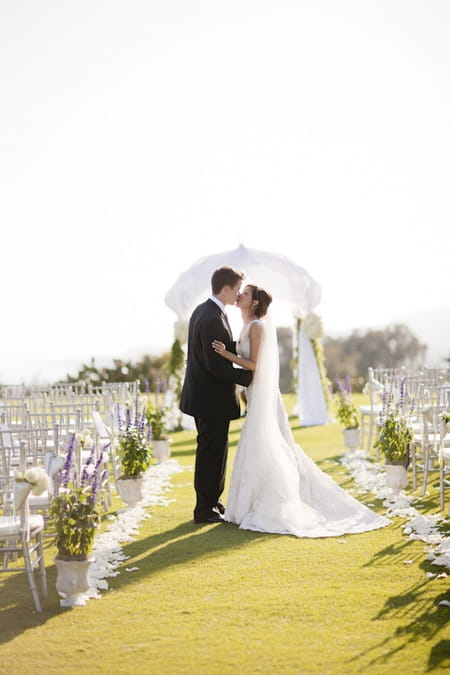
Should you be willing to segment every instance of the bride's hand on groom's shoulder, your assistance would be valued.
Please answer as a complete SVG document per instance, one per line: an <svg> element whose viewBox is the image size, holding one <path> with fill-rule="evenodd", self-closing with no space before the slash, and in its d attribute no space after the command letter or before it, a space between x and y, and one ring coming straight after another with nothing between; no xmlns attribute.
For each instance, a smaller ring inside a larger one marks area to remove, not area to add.
<svg viewBox="0 0 450 675"><path fill-rule="evenodd" d="M212 345L213 349L220 355L224 355L224 354L226 350L224 343L221 342L217 340L213 340Z"/></svg>

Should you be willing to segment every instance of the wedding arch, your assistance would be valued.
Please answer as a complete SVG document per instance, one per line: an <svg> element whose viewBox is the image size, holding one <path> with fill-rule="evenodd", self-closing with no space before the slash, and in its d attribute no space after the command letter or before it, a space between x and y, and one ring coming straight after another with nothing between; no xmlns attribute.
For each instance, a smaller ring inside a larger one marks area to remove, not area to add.
<svg viewBox="0 0 450 675"><path fill-rule="evenodd" d="M300 423L305 426L323 424L329 419L325 394L316 354L314 348L314 341L318 339L319 324L318 317L313 312L321 300L321 287L308 273L305 269L283 255L246 247L241 244L238 248L200 258L181 274L167 293L165 299L166 305L177 314L176 334L182 342L186 341L187 333L185 327L193 309L211 293L210 282L213 271L223 265L228 265L245 273L247 282L256 284L269 290L273 297L273 315L277 322L277 309L284 310L289 309L291 319L299 327L298 336L298 371L297 402L293 412L299 416Z"/></svg>

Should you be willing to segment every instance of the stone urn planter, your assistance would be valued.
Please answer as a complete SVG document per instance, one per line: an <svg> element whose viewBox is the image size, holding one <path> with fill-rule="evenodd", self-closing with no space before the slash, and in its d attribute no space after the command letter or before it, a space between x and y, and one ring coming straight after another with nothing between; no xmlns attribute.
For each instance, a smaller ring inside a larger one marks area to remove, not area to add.
<svg viewBox="0 0 450 675"><path fill-rule="evenodd" d="M152 453L154 457L158 460L158 463L162 463L169 457L171 452L170 447L170 439L161 439L157 440L152 440Z"/></svg>
<svg viewBox="0 0 450 675"><path fill-rule="evenodd" d="M408 484L407 473L407 469L404 461L399 460L397 463L391 462L385 464L386 475L385 482L386 487L390 488L394 494L398 494L402 489L406 488Z"/></svg>
<svg viewBox="0 0 450 675"><path fill-rule="evenodd" d="M406 417L402 416L396 411L389 410L385 415L375 447L380 449L383 453L385 457L386 476L385 481L386 487L390 488L394 494L398 494L401 490L407 487L407 470L409 463L410 444L413 437L413 433Z"/></svg>
<svg viewBox="0 0 450 675"><path fill-rule="evenodd" d="M354 451L360 448L361 442L361 433L359 427L357 428L347 428L343 430L344 444L347 449L351 451Z"/></svg>
<svg viewBox="0 0 450 675"><path fill-rule="evenodd" d="M121 500L130 507L134 506L143 499L142 489L143 483L143 477L124 477L116 479L116 486Z"/></svg>
<svg viewBox="0 0 450 675"><path fill-rule="evenodd" d="M89 588L89 569L94 559L92 556L85 560L64 560L59 558L55 558L55 562L57 571L56 589L61 598L60 603L61 607L85 606L89 598L87 592Z"/></svg>

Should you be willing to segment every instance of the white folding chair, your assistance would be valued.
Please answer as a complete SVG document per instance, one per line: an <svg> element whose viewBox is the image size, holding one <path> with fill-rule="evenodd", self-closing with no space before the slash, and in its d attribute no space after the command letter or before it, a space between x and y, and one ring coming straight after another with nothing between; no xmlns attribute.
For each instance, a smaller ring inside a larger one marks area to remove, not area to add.
<svg viewBox="0 0 450 675"><path fill-rule="evenodd" d="M373 444L376 440L378 428L377 424L382 407L381 398L384 388L383 384L376 380L374 376L374 368L368 367L368 380L363 391L369 395L369 404L359 406L361 422L361 447L365 448L370 453Z"/></svg>
<svg viewBox="0 0 450 675"><path fill-rule="evenodd" d="M445 490L450 487L450 407L444 412L441 419L440 434L439 470L440 509L443 510L445 506ZM448 512L448 516L450 516L450 506L449 504Z"/></svg>
<svg viewBox="0 0 450 675"><path fill-rule="evenodd" d="M429 474L438 469L442 472L442 462L446 449L450 448L450 439L442 434L442 414L449 408L450 394L450 387L446 385L434 385L424 384L421 388L418 403L418 415L419 425L415 427L414 435L411 445L411 460L413 479L413 488L417 489L417 475L419 471L423 471L422 496L426 492ZM443 508L443 493L441 489L441 508Z"/></svg>
<svg viewBox="0 0 450 675"><path fill-rule="evenodd" d="M27 483L19 483L9 478L9 480L0 480L0 487L2 494L2 500L8 500L12 490L12 513L0 514L0 551L1 563L0 572L9 572L26 571L36 611L41 612L42 608L41 601L34 576L34 572L38 567L41 584L41 594L43 598L47 597L46 571L42 541L42 534L44 527L44 520L41 514L30 514L28 502L32 486Z"/></svg>

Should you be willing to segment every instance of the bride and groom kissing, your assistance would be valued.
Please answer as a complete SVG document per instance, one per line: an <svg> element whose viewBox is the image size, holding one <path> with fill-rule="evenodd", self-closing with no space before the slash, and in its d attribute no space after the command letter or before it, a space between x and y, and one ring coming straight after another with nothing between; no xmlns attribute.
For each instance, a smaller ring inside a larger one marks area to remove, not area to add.
<svg viewBox="0 0 450 675"><path fill-rule="evenodd" d="M278 385L279 369L276 331L268 310L272 300L268 292L250 283L241 290L244 274L225 265L215 270L211 279L211 296L194 310L189 322L187 364L180 402L181 411L194 417L197 433L197 442L194 481L196 497L193 520L197 523L235 522L242 529L307 537L337 536L348 533L363 532L388 525L390 521L374 512L348 494L317 466L294 441ZM226 508L220 501L225 485L230 420L241 417L237 385L247 387L247 410L234 461ZM236 344L224 309L227 304L241 308L243 324L239 340Z"/></svg>

